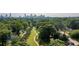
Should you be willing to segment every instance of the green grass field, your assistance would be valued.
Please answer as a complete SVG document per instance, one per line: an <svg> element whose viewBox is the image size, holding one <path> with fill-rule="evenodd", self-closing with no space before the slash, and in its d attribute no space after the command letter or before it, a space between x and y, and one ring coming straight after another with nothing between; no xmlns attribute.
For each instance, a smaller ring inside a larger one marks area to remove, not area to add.
<svg viewBox="0 0 79 59"><path fill-rule="evenodd" d="M33 29L32 29L30 34L27 40L27 44L31 46L37 46L36 42L34 40L36 36L36 28L34 26Z"/></svg>

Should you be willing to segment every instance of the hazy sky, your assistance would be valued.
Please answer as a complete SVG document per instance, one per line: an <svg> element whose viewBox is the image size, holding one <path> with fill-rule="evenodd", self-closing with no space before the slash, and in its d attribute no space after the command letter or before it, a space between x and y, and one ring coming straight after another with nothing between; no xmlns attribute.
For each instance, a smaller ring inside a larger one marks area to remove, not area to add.
<svg viewBox="0 0 79 59"><path fill-rule="evenodd" d="M41 14L46 16L59 17L79 17L79 13L33 13L31 14L33 15L37 14L35 15L41 15ZM29 15L32 13L12 13L10 14L13 16L24 16L24 14ZM0 16L2 14L4 16L7 14L5 13L0 13ZM9 16L10 13L7 13L8 16Z"/></svg>

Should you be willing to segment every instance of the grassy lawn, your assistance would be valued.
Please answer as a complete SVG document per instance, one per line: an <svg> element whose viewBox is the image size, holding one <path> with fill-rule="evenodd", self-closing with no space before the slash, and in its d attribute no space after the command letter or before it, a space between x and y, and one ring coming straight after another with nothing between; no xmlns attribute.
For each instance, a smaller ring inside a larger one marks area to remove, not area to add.
<svg viewBox="0 0 79 59"><path fill-rule="evenodd" d="M31 46L37 46L37 45L34 40L36 36L36 28L34 26L33 29L32 29L30 34L27 40L27 44Z"/></svg>

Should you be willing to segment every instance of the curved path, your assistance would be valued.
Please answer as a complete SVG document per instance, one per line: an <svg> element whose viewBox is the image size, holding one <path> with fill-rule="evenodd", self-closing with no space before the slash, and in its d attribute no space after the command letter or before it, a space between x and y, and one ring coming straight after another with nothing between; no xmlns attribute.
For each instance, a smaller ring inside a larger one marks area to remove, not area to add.
<svg viewBox="0 0 79 59"><path fill-rule="evenodd" d="M36 36L34 37L34 41L37 44L37 46L39 46L38 42L36 40L38 36L37 32L35 30ZM36 29L35 29L36 30Z"/></svg>
<svg viewBox="0 0 79 59"><path fill-rule="evenodd" d="M64 35L69 36L68 40L76 46L79 45L79 42L76 40L71 38L68 33L61 31L59 32L62 34L66 34Z"/></svg>
<svg viewBox="0 0 79 59"><path fill-rule="evenodd" d="M27 40L27 44L31 46L39 46L38 41L37 43L36 39L38 35L36 32L36 28L34 27L33 27L29 36Z"/></svg>

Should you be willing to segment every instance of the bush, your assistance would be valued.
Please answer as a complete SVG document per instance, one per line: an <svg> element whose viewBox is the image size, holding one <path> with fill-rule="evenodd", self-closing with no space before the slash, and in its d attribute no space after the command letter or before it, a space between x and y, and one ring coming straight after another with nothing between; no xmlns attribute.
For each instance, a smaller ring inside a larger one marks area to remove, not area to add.
<svg viewBox="0 0 79 59"><path fill-rule="evenodd" d="M55 39L59 39L60 35L60 33L58 32L54 33L53 33L52 37Z"/></svg>
<svg viewBox="0 0 79 59"><path fill-rule="evenodd" d="M54 40L52 38L49 45L52 46L64 46L65 44L65 42L61 40L58 39Z"/></svg>
<svg viewBox="0 0 79 59"><path fill-rule="evenodd" d="M72 38L78 40L79 38L79 30L74 30L70 32L71 39Z"/></svg>
<svg viewBox="0 0 79 59"><path fill-rule="evenodd" d="M65 42L68 41L68 37L64 34L62 35L60 35L59 39Z"/></svg>
<svg viewBox="0 0 79 59"><path fill-rule="evenodd" d="M18 36L14 38L11 40L11 45L14 46L18 46L19 44L18 43L20 42L20 38Z"/></svg>

